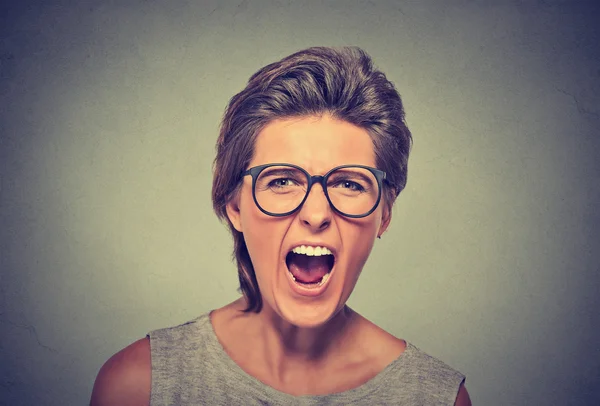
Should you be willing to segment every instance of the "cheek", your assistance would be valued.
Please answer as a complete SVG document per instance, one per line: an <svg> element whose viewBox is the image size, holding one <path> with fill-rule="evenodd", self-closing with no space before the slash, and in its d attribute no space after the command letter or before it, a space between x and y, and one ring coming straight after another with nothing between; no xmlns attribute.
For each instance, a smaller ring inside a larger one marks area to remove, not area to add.
<svg viewBox="0 0 600 406"><path fill-rule="evenodd" d="M246 206L246 210L243 211L242 216L244 224L244 237L255 272L258 279L264 274L270 270L274 271L279 260L281 243L283 239L283 231L282 222L276 218L267 216L256 207L252 208Z"/></svg>
<svg viewBox="0 0 600 406"><path fill-rule="evenodd" d="M346 219L345 230L345 234L351 237L353 241L363 244L376 238L381 222L381 213L377 211L365 218L357 219Z"/></svg>
<svg viewBox="0 0 600 406"><path fill-rule="evenodd" d="M357 221L344 228L342 232L345 248L350 255L347 256L349 268L358 274L361 270L371 252L376 237L380 222L380 221L369 220Z"/></svg>

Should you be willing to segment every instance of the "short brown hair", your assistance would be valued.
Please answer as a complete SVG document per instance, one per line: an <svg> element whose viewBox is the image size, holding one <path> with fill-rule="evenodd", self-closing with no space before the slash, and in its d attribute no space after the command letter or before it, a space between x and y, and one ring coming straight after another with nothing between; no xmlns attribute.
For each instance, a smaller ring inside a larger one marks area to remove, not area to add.
<svg viewBox="0 0 600 406"><path fill-rule="evenodd" d="M328 115L355 125L366 130L372 138L376 157L376 166L387 173L388 186L384 189L383 202L390 211L396 198L406 185L408 156L412 143L412 136L406 124L403 106L399 93L382 72L374 68L370 56L358 47L333 48L323 47L313 47L295 53L264 67L251 76L246 87L231 99L224 114L217 143L212 193L213 207L219 219L227 221L234 240L234 255L237 263L240 289L247 301L246 311L260 312L262 308L262 299L252 263L242 233L236 230L227 216L226 205L238 195L243 178L243 174L253 157L256 137L265 126L274 120L296 117Z"/></svg>

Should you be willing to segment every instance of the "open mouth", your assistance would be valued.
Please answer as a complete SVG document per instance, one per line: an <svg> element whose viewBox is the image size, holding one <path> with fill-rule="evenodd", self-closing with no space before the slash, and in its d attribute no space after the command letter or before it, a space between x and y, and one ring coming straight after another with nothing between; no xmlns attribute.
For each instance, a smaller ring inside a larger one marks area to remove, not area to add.
<svg viewBox="0 0 600 406"><path fill-rule="evenodd" d="M313 247L301 246L295 248L286 255L286 265L295 282L306 287L314 287L323 285L328 279L335 262L335 258L331 251L324 247Z"/></svg>

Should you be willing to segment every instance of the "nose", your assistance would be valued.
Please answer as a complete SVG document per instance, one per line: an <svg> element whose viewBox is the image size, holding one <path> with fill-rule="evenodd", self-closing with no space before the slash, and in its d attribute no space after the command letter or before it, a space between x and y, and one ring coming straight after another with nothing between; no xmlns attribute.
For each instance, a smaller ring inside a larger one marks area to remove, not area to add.
<svg viewBox="0 0 600 406"><path fill-rule="evenodd" d="M332 210L326 196L323 188L320 183L313 184L305 201L300 210L299 215L300 220L304 225L308 227L313 231L319 231L327 228L331 222Z"/></svg>

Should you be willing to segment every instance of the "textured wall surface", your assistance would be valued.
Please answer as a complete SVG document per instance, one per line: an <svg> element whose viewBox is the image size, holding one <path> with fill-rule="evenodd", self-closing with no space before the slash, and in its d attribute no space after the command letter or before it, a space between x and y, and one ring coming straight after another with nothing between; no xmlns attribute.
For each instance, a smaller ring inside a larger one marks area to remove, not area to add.
<svg viewBox="0 0 600 406"><path fill-rule="evenodd" d="M396 204L391 230L376 245L350 302L356 311L465 373L473 402L479 405L600 405L600 321L598 317L600 276L600 50L599 7L584 1L439 1L314 1L310 7L290 1L164 1L46 2L42 5L2 2L0 26L0 405L86 405L98 370L106 358L152 329L181 323L236 298L237 279L230 255L232 245L224 226L213 215L210 202L211 168L219 121L226 103L258 68L300 49L315 45L357 45L366 49L402 93L415 142L410 161L408 185Z"/></svg>

